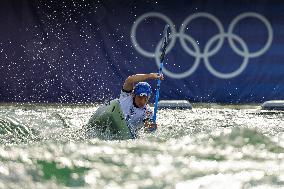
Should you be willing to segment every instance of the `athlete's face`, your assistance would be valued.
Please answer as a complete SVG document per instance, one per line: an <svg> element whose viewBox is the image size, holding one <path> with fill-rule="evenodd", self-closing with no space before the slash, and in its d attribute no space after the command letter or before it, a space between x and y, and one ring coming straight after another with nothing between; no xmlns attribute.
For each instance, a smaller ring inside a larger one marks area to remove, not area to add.
<svg viewBox="0 0 284 189"><path fill-rule="evenodd" d="M135 103L139 108L143 108L148 102L148 97L146 96L137 96L135 95L134 99Z"/></svg>

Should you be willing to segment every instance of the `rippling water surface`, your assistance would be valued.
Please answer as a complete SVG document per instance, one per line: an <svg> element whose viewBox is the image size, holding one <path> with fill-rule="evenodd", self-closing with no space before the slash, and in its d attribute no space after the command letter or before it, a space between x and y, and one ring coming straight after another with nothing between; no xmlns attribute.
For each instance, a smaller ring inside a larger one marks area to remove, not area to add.
<svg viewBox="0 0 284 189"><path fill-rule="evenodd" d="M99 139L81 129L98 106L74 105L37 105L33 104L19 105L4 104L0 107L0 188L65 188L69 187L88 188L184 188L196 189L213 188L219 189L226 188L234 189L245 188L284 188L284 114L280 112L265 112L258 110L258 106L231 106L209 105L195 105L193 110L159 110L158 115L159 130L154 134L146 134L141 131L139 139L121 141L104 139Z"/></svg>

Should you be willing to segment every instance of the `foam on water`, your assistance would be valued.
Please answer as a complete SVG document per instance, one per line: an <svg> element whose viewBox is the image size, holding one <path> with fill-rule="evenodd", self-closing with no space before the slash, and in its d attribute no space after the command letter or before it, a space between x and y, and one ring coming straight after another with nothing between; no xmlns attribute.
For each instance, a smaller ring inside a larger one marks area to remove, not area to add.
<svg viewBox="0 0 284 189"><path fill-rule="evenodd" d="M0 151L0 188L55 188L70 187L99 188L226 188L277 188L284 187L284 150L283 139L284 123L284 113L271 114L257 110L252 106L243 107L239 106L232 107L226 106L198 106L191 110L160 110L158 116L159 130L151 135L140 132L140 138L136 140L117 141L113 140L103 140L87 136L81 128L86 124L92 113L96 110L97 106L62 106L6 105L1 107L0 116L0 137L1 142Z"/></svg>

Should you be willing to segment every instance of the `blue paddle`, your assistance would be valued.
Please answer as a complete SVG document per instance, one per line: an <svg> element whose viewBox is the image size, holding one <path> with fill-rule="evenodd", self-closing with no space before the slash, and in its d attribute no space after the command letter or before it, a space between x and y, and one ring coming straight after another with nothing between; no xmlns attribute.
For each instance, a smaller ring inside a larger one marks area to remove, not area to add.
<svg viewBox="0 0 284 189"><path fill-rule="evenodd" d="M160 62L160 66L158 72L159 76L160 75L162 74L163 64L166 52L166 49L169 43L169 25L166 25L163 32L164 42L161 51ZM155 104L153 116L152 120L154 124L155 122L156 124L157 113L159 97L160 87L161 81L162 80L158 79L156 93Z"/></svg>

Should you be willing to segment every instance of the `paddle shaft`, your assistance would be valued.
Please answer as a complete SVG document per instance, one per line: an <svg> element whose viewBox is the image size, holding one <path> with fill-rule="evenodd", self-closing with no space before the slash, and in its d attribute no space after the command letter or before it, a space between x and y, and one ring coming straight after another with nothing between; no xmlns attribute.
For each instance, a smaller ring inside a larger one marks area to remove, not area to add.
<svg viewBox="0 0 284 189"><path fill-rule="evenodd" d="M155 103L154 111L153 116L153 123L156 123L157 113L158 106L159 94L160 89L161 81L162 80L158 79L156 92ZM162 74L163 64L161 61L160 66L158 74L159 73L160 76Z"/></svg>
<svg viewBox="0 0 284 189"><path fill-rule="evenodd" d="M166 48L169 42L169 32L168 34L169 25L166 25L163 32L164 36L164 41L162 49L161 48L162 52L160 58L160 65L158 73L160 75L162 74L163 64L166 52ZM156 123L157 114L158 106L159 96L161 81L162 80L158 79L156 93L155 104L153 116L152 120L154 124L155 123Z"/></svg>

